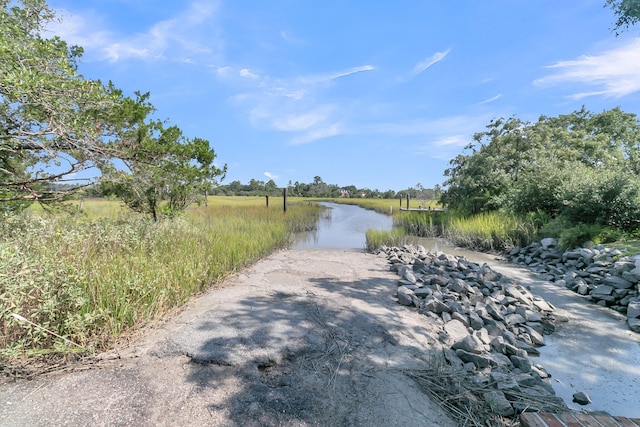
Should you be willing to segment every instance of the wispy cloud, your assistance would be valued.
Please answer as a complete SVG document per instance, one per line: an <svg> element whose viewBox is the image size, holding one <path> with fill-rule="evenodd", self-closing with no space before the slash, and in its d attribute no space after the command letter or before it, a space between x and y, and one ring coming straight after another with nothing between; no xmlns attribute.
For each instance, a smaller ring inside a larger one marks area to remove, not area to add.
<svg viewBox="0 0 640 427"><path fill-rule="evenodd" d="M534 81L534 85L540 87L553 87L569 83L591 87L594 90L578 90L567 97L578 100L586 97L595 96L613 97L618 98L640 91L640 38L636 38L619 47L593 55L584 55L574 60L560 61L547 67L553 73Z"/></svg>
<svg viewBox="0 0 640 427"><path fill-rule="evenodd" d="M417 120L395 123L387 123L377 124L362 131L376 134L381 133L415 141L412 150L415 155L438 159L450 159L461 151L461 148L469 143L476 132L482 131L495 115L486 114L468 114L444 117L430 120Z"/></svg>
<svg viewBox="0 0 640 427"><path fill-rule="evenodd" d="M286 42L291 45L302 45L306 44L305 41L293 35L289 32L284 30L281 30L280 35L282 39Z"/></svg>
<svg viewBox="0 0 640 427"><path fill-rule="evenodd" d="M415 65L408 75L398 78L399 81L404 82L411 80L431 67L435 64L441 61L450 53L451 49L447 49L446 51L441 52L437 52Z"/></svg>
<svg viewBox="0 0 640 427"><path fill-rule="evenodd" d="M109 23L104 23L102 18L90 11L83 15L70 13L64 10L57 11L62 18L61 22L50 26L48 30L73 44L81 45L88 51L99 52L98 59L116 62L131 59L159 59L180 62L193 63L192 55L211 54L218 46L219 42L206 31L200 32L202 26L208 23L212 18L217 10L217 2L192 2L187 9L175 17L157 22L145 31L131 35L119 34L107 29Z"/></svg>
<svg viewBox="0 0 640 427"><path fill-rule="evenodd" d="M309 83L313 84L327 82L344 77L363 72L375 70L375 67L371 65L364 65L362 66L354 67L344 70L332 73L325 74L312 76L302 77L300 78L300 82L305 83Z"/></svg>
<svg viewBox="0 0 640 427"><path fill-rule="evenodd" d="M502 94L498 94L493 97L486 99L478 103L478 105L481 105L490 103L502 98L503 95Z"/></svg>
<svg viewBox="0 0 640 427"><path fill-rule="evenodd" d="M264 172L264 176L272 180L276 181L279 177L278 175L271 173L273 172L266 171L268 172Z"/></svg>
<svg viewBox="0 0 640 427"><path fill-rule="evenodd" d="M300 114L292 114L280 117L273 118L273 125L278 130L287 132L307 130L324 122L331 116L330 108L326 107Z"/></svg>
<svg viewBox="0 0 640 427"><path fill-rule="evenodd" d="M267 76L230 66L220 67L215 70L216 75L229 84L235 84L243 88L243 92L228 98L231 103L248 114L249 121L253 127L287 133L291 144L306 144L348 132L348 118L352 113L353 103L343 100L338 102L326 97L326 91L334 80L376 69L370 65L362 65L330 73L309 76L278 78Z"/></svg>
<svg viewBox="0 0 640 427"><path fill-rule="evenodd" d="M334 123L321 127L317 127L293 139L292 143L296 145L310 143L319 140L324 139L343 134L345 133L342 123Z"/></svg>

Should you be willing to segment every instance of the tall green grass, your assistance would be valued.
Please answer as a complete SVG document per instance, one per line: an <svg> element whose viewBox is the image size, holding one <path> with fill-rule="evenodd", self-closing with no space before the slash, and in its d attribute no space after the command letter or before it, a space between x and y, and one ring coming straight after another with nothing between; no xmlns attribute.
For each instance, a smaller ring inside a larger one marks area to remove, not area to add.
<svg viewBox="0 0 640 427"><path fill-rule="evenodd" d="M537 236L537 225L529 218L498 212L489 212L467 217L448 217L443 225L442 237L456 245L484 251L501 251L516 246L524 246L535 240Z"/></svg>
<svg viewBox="0 0 640 427"><path fill-rule="evenodd" d="M405 230L400 228L394 228L391 230L383 230L371 229L367 230L365 235L366 237L365 249L369 252L373 252L383 246L401 246L408 244L415 243L415 238L408 236Z"/></svg>
<svg viewBox="0 0 640 427"><path fill-rule="evenodd" d="M89 220L66 214L46 215L31 212L18 216L6 216L0 219L0 356L9 357L73 351L81 348L91 352L105 348L122 332L140 325L175 308L191 297L218 283L229 274L290 243L294 232L311 229L318 219L320 208L316 206L291 206L286 214L280 209L267 209L263 206L200 206L189 210L184 216L155 223L144 217L132 214L117 220L109 219Z"/></svg>
<svg viewBox="0 0 640 427"><path fill-rule="evenodd" d="M448 214L445 212L427 212L403 211L394 216L394 226L404 228L408 234L421 237L434 237L439 235L442 229L442 224Z"/></svg>

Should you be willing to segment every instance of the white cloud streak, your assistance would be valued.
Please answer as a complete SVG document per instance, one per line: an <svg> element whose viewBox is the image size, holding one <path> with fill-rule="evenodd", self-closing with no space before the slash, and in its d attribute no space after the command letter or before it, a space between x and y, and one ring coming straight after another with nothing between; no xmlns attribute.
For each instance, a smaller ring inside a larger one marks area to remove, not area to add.
<svg viewBox="0 0 640 427"><path fill-rule="evenodd" d="M481 105L490 103L502 98L503 95L501 94L497 94L496 96L489 98L478 103L478 105Z"/></svg>
<svg viewBox="0 0 640 427"><path fill-rule="evenodd" d="M349 69L328 74L305 77L300 78L300 83L308 83L313 84L327 82L355 74L363 72L375 70L375 67L370 65L364 65L362 66L354 67Z"/></svg>
<svg viewBox="0 0 640 427"><path fill-rule="evenodd" d="M409 81L425 71L437 63L441 61L450 53L451 49L447 49L446 51L436 53L415 65L408 75L403 77L399 77L397 81L404 82Z"/></svg>
<svg viewBox="0 0 640 427"><path fill-rule="evenodd" d="M217 10L217 2L192 2L185 11L175 17L158 22L143 32L131 35L119 35L110 30L103 29L108 27L99 16L92 12L86 12L82 14L72 14L64 10L57 11L62 18L62 22L53 24L47 29L72 44L76 44L84 47L85 51L98 52L99 59L111 62L117 62L130 59L144 59L167 60L178 62L193 63L192 55L210 54L217 48L218 42L209 35L198 34L200 27L210 21Z"/></svg>
<svg viewBox="0 0 640 427"><path fill-rule="evenodd" d="M568 95L568 98L577 100L593 96L598 96L619 98L640 91L640 38L636 38L619 47L593 55L585 55L573 60L560 61L547 67L552 73L533 82L536 87L553 87L569 83L591 87L593 90L578 91Z"/></svg>

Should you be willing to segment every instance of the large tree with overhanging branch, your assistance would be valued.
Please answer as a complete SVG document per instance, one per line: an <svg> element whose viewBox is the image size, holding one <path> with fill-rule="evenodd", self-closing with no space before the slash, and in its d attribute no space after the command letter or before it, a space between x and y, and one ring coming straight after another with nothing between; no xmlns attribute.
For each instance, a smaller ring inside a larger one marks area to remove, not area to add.
<svg viewBox="0 0 640 427"><path fill-rule="evenodd" d="M112 84L84 78L77 69L83 51L81 47L71 46L58 37L43 38L44 28L55 16L44 0L0 0L0 209L19 209L35 201L46 204L62 200L81 189L100 181L110 181L128 206L156 217L162 201L174 212L184 208L194 199L193 194L225 174L226 167L219 168L214 165L215 153L206 140L186 138L177 127L150 118L154 111L147 94L137 93L134 98L126 96ZM154 208L149 208L149 192L153 193Z"/></svg>

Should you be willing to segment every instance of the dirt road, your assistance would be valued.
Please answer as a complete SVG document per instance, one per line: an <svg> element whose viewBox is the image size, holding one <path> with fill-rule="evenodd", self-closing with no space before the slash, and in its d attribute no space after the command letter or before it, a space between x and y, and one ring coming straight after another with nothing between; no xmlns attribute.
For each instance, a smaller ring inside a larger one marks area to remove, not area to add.
<svg viewBox="0 0 640 427"><path fill-rule="evenodd" d="M214 290L191 302L182 313L147 331L139 341L119 351L120 359L102 362L94 369L60 374L0 386L0 426L184 426L188 425L233 426L456 426L404 373L403 369L424 368L437 335L424 316L397 304L394 298L397 276L389 271L385 259L355 251L278 251L225 283L223 288Z"/></svg>

